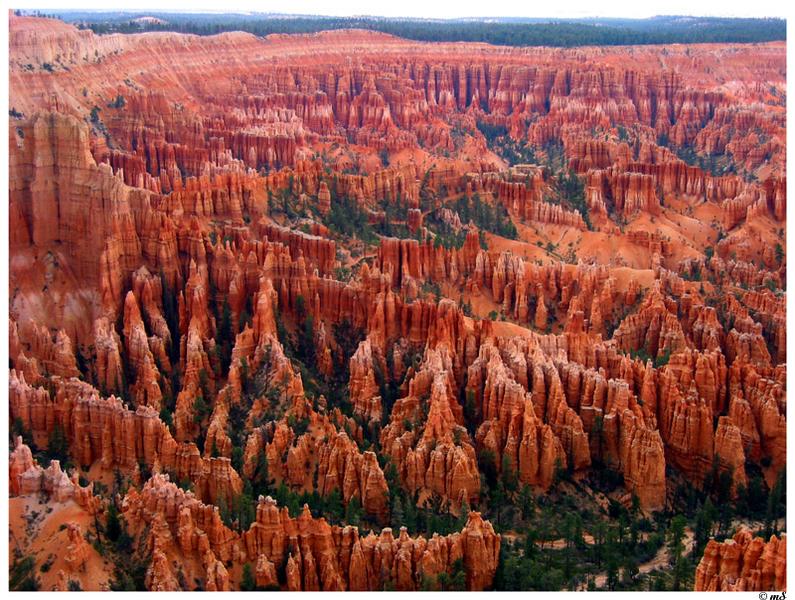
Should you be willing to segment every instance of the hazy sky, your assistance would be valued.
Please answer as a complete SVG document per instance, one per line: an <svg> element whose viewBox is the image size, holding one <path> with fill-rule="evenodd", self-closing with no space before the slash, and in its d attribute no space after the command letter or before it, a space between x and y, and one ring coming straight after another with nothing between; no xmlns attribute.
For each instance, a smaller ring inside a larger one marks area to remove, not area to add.
<svg viewBox="0 0 795 600"><path fill-rule="evenodd" d="M503 16L544 17L580 17L589 16L641 18L664 14L674 15L762 17L771 16L786 17L788 11L785 7L788 3L780 0L664 0L653 2L638 0L560 0L556 2L525 0L482 0L474 2L459 0L336 0L332 1L304 0L251 1L241 0L199 0L183 1L123 0L111 3L106 0L75 0L71 2L56 0L21 1L10 0L14 8L79 8L89 8L117 10L160 10L177 9L193 11L231 12L244 11L271 12L343 16L358 15L399 16L441 18Z"/></svg>

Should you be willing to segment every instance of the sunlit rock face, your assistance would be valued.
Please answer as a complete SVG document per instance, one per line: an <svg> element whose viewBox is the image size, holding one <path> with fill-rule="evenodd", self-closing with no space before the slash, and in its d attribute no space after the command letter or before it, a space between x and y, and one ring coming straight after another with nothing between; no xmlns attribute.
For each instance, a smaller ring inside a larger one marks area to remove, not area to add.
<svg viewBox="0 0 795 600"><path fill-rule="evenodd" d="M772 490L786 463L786 300L785 47L783 43L557 49L415 42L377 33L352 30L261 38L239 32L204 37L167 33L95 35L56 20L10 16L9 154L9 415L14 435L8 458L12 529L32 503L41 502L66 553L39 575L46 589L106 589L120 584L113 565L89 541L121 519L145 589L417 590L454 584L477 591L495 587L506 525L494 519L493 489L527 489L537 496L558 494L562 481L647 515L670 507L679 485L724 485L727 502L744 493L756 477ZM722 543L709 540L694 577L697 590L784 589L786 534L764 540L743 529ZM401 528L407 511L426 510L445 517L445 531ZM21 542L40 564L43 534L34 529ZM607 472L613 489L595 489Z"/></svg>

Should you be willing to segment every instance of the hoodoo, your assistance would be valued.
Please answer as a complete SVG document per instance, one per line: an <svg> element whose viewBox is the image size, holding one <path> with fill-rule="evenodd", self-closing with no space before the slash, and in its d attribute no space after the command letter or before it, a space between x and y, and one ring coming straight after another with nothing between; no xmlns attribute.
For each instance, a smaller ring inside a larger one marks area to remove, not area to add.
<svg viewBox="0 0 795 600"><path fill-rule="evenodd" d="M786 586L786 70L784 41L622 45L577 43L575 48L413 40L361 28L272 35L228 31L202 36L217 26L154 18L73 25L67 20L11 14L10 18L9 247L10 580L16 589L152 590L377 590L610 589L783 590ZM423 38L403 22L394 32Z"/></svg>

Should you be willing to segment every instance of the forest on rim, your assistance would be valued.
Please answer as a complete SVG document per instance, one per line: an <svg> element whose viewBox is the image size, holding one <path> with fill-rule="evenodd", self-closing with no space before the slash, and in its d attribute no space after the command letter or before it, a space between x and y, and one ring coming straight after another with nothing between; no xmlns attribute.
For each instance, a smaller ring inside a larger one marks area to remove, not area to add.
<svg viewBox="0 0 795 600"><path fill-rule="evenodd" d="M449 20L393 19L367 16L353 17L299 16L266 14L217 14L152 12L148 13L73 11L56 11L50 15L100 34L117 32L168 31L201 35L211 35L231 31L245 31L255 35L316 33L320 31L355 28L382 32L411 40L441 42L483 42L500 45L572 47L590 45L610 46L683 43L753 43L786 40L786 21L782 19L764 19L664 16L647 19L560 19L553 22L536 19L472 19ZM144 15L154 19L141 20Z"/></svg>

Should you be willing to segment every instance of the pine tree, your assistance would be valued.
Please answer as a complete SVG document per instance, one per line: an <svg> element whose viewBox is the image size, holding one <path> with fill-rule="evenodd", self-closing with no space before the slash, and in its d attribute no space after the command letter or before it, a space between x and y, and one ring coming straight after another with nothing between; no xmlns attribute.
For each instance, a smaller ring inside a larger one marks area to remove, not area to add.
<svg viewBox="0 0 795 600"><path fill-rule="evenodd" d="M338 488L334 488L328 496L327 498L326 505L327 510L331 517L336 521L340 521L343 517L345 513L342 496Z"/></svg>
<svg viewBox="0 0 795 600"><path fill-rule="evenodd" d="M695 541L696 545L693 554L694 561L703 554L703 551L711 535L714 520L716 514L716 510L710 498L708 497L696 516L695 533Z"/></svg>
<svg viewBox="0 0 795 600"><path fill-rule="evenodd" d="M254 591L256 588L256 586L252 571L251 565L247 562L243 567L240 588L241 586L241 591Z"/></svg>
<svg viewBox="0 0 795 600"><path fill-rule="evenodd" d="M221 370L223 374L228 371L231 354L231 350L233 341L233 337L231 313L231 309L227 299L225 299L223 305L217 337L217 341L220 347Z"/></svg>
<svg viewBox="0 0 795 600"><path fill-rule="evenodd" d="M684 532L686 524L686 518L682 515L678 515L672 519L669 531L669 548L671 552L674 577L672 587L674 591L679 591L686 573L687 568L683 553L684 548L683 544Z"/></svg>
<svg viewBox="0 0 795 600"><path fill-rule="evenodd" d="M105 530L105 534L108 539L114 543L119 540L121 533L121 525L117 508L114 502L110 501L108 509L107 520Z"/></svg>
<svg viewBox="0 0 795 600"><path fill-rule="evenodd" d="M267 456L263 450L258 453L257 463L254 474L253 479L255 486L254 491L257 496L261 495L265 496L273 494L272 493L271 481L269 473L269 468Z"/></svg>
<svg viewBox="0 0 795 600"><path fill-rule="evenodd" d="M56 423L53 430L48 437L48 455L51 460L58 460L62 466L68 461L68 444L65 433L59 424Z"/></svg>
<svg viewBox="0 0 795 600"><path fill-rule="evenodd" d="M512 499L514 494L517 491L519 482L516 471L513 469L512 462L507 454L504 454L502 462L502 479L507 495Z"/></svg>
<svg viewBox="0 0 795 600"><path fill-rule="evenodd" d="M778 529L776 523L780 513L780 507L784 491L786 471L782 470L778 476L775 484L768 498L767 506L765 514L765 536L769 537L778 533Z"/></svg>
<svg viewBox="0 0 795 600"><path fill-rule="evenodd" d="M391 522L393 530L399 530L400 527L405 525L405 517L401 497L399 494L395 494L391 504Z"/></svg>
<svg viewBox="0 0 795 600"><path fill-rule="evenodd" d="M361 504L358 498L354 497L353 496L345 506L345 523L351 525L358 525L361 518L362 509Z"/></svg>
<svg viewBox="0 0 795 600"><path fill-rule="evenodd" d="M619 580L619 572L618 574L619 565L618 561L614 554L611 552L607 560L607 586L610 591L615 590Z"/></svg>

